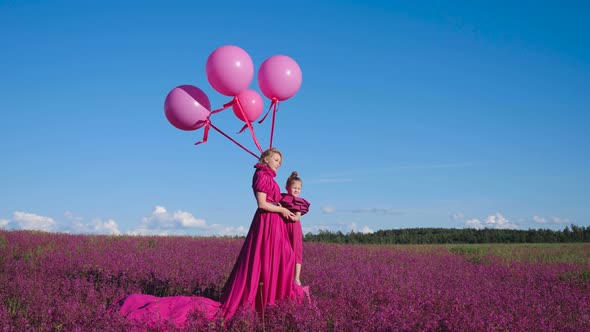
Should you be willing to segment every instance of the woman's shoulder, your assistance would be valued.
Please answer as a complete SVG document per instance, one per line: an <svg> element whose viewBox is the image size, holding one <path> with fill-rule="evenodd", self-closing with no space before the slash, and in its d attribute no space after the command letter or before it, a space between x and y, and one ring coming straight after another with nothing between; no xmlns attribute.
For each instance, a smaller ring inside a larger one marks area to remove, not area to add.
<svg viewBox="0 0 590 332"><path fill-rule="evenodd" d="M274 178L276 174L271 168L264 164L256 164L255 166L256 170L253 176L252 181L252 188L256 191L264 192L268 194L272 192L279 191L278 186L275 181Z"/></svg>
<svg viewBox="0 0 590 332"><path fill-rule="evenodd" d="M267 176L274 177L276 176L276 172L267 165L262 163L258 163L254 165L255 170L256 168L254 175L256 176L260 176L262 175Z"/></svg>

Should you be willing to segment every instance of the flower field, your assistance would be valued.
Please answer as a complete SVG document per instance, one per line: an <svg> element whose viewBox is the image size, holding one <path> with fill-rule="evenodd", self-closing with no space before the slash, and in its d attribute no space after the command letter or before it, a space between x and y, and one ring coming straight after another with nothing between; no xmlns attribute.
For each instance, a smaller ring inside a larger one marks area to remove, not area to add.
<svg viewBox="0 0 590 332"><path fill-rule="evenodd" d="M590 331L590 244L498 245L355 246L305 242L302 282L310 286L312 303L296 306L288 302L269 309L262 316L242 311L229 321L206 321L196 313L189 318L188 330L233 331L493 331ZM133 331L141 328L108 308L119 299L131 293L145 293L159 296L196 295L217 299L244 240L223 238L108 236L59 234L24 231L0 231L0 331ZM162 325L161 329L176 330L173 326Z"/></svg>

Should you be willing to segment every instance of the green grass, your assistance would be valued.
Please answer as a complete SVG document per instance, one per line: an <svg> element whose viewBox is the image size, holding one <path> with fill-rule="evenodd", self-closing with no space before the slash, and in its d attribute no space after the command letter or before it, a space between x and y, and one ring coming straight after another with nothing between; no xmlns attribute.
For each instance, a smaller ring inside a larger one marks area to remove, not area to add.
<svg viewBox="0 0 590 332"><path fill-rule="evenodd" d="M543 244L475 244L443 245L451 252L463 256L470 261L479 262L487 256L493 256L498 257L508 262L513 261L521 261L539 263L562 263L585 264L590 264L590 244L586 243L545 243Z"/></svg>

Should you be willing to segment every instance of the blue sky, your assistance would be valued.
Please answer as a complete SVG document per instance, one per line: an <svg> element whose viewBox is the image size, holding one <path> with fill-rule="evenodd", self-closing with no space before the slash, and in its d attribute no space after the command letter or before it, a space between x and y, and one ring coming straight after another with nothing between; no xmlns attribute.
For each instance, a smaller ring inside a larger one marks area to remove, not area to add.
<svg viewBox="0 0 590 332"><path fill-rule="evenodd" d="M278 53L292 57L300 66L304 78L296 96L280 104L273 142L286 157L276 179L282 187L291 170L297 170L303 180L302 196L311 201L311 210L302 220L305 233L323 229L347 232L418 227L537 228L563 229L567 224L590 225L590 75L589 6L581 2L503 2L444 1L422 2L367 1L304 1L287 5L279 2L115 1L0 1L0 113L0 227L77 233L225 235L246 233L256 206L250 185L255 158L212 130L207 143L196 147L204 131L179 131L165 119L163 105L167 93L177 85L190 84L205 90L215 109L232 99L216 92L207 81L205 67L208 55L222 45L237 45L250 54L256 71L264 60ZM213 123L251 150L257 151L248 133L234 134L242 125L229 110L212 117ZM262 147L269 146L270 120L254 127ZM249 88L259 91L256 74Z"/></svg>

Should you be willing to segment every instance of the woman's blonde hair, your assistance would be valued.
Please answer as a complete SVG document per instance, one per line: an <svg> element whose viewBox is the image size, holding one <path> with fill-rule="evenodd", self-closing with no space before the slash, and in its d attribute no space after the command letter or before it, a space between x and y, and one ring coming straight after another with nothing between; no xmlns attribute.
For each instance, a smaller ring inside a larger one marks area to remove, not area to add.
<svg viewBox="0 0 590 332"><path fill-rule="evenodd" d="M274 154L278 154L281 158L281 162L283 161L283 157L281 152L277 149L273 147L268 149L262 153L259 159L259 162L262 163L267 164L266 158L267 158L273 155Z"/></svg>

